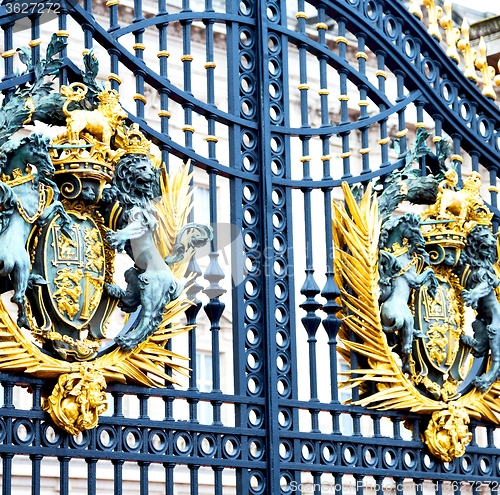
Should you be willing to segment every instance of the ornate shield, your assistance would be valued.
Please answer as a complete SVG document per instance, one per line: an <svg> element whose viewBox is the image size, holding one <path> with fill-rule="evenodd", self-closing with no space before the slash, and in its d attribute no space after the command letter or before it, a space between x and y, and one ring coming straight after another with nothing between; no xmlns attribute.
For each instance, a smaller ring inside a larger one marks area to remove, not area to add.
<svg viewBox="0 0 500 495"><path fill-rule="evenodd" d="M459 307L458 298L460 297L449 279L453 274L447 274L444 270L435 274L439 282L434 299L430 295L429 281L415 292L415 328L420 331L421 337L416 340L416 356L422 368L424 367L422 361L424 361L442 373L448 372L452 366L458 353L463 324L463 317Z"/></svg>
<svg viewBox="0 0 500 495"><path fill-rule="evenodd" d="M44 277L48 282L49 299L56 314L67 324L77 329L82 329L94 315L101 299L104 284L105 264L105 257L102 236L94 220L89 216L70 213L73 223L71 227L71 236L66 235L62 230L57 217L50 223L44 234L43 244L44 258Z"/></svg>

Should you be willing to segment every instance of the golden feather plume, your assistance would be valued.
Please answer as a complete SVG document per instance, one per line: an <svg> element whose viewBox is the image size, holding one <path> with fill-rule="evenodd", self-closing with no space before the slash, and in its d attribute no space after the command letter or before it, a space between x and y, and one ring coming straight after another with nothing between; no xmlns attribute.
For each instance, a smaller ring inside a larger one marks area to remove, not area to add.
<svg viewBox="0 0 500 495"><path fill-rule="evenodd" d="M155 242L159 251L164 258L172 254L177 234L180 230L187 222L187 218L193 206L192 197L194 190L190 190L190 186L193 175L189 173L190 161L176 171L168 174L164 166L161 167L160 183L161 189L161 199L155 204L160 220L159 226L155 238ZM188 253L183 260L170 266L175 277L181 279L185 274L190 258L193 253Z"/></svg>

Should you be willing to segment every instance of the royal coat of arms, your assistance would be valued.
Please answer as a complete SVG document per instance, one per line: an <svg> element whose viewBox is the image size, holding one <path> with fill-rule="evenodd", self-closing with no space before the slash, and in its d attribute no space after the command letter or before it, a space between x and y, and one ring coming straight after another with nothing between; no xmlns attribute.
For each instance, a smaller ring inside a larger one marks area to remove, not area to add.
<svg viewBox="0 0 500 495"><path fill-rule="evenodd" d="M91 51L84 56L86 69L81 78L55 93L45 76L56 73L63 59L53 59L65 46L65 41L54 34L47 50L47 58L35 63L32 82L17 88L0 110L0 293L13 292L11 300L17 307L17 315L10 314L0 300L0 370L29 373L35 376L56 379L58 384L43 398L43 406L57 425L72 434L95 427L107 404L104 391L109 381L133 382L148 386L163 386L176 380L165 368L186 374L187 369L176 361L177 356L165 347L171 337L190 328L174 321L192 304L186 299L183 278L195 247L200 247L212 238L211 227L185 223L190 207L190 175L187 166L170 176L160 161L150 155L151 144L136 125L126 126L127 113L120 105L118 91L95 81L99 66ZM110 316L117 307L129 315L127 323L111 344L102 348ZM52 140L34 132L17 138L12 135L37 121L60 126L66 130ZM125 273L126 287L121 287L113 282L115 252L125 252L134 263ZM20 60L30 67L29 50L20 49Z"/></svg>
<svg viewBox="0 0 500 495"><path fill-rule="evenodd" d="M429 423L423 438L432 453L446 462L461 456L472 437L467 426L471 418L500 423L500 309L498 243L492 228L492 214L479 194L481 182L478 172L472 172L461 185L454 166L446 167L446 152L437 157L428 155L428 163L434 163L433 175L420 176L420 166L414 166L415 158L431 152L424 143L430 133L419 129L415 150L408 153L405 167L373 185L369 184L362 198L343 183L345 204L333 203L334 242L336 249L337 282L341 290L343 322L339 333L343 346L338 348L348 362L356 354L357 369L351 369L343 386L359 386L360 398L357 404L382 410L399 409L428 415ZM427 206L423 213L392 214L404 200ZM466 323L465 307L474 309L474 321ZM446 150L445 139L437 147Z"/></svg>

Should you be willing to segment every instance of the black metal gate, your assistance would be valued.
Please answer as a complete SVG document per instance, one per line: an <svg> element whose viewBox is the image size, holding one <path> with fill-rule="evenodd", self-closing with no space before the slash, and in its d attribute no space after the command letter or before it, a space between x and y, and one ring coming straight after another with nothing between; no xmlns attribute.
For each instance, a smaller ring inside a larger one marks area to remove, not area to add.
<svg viewBox="0 0 500 495"><path fill-rule="evenodd" d="M0 23L4 33L2 93L6 94L31 75L15 75L15 48L30 42L34 62L40 57L50 27L69 40L60 84L80 78L76 53L94 47L109 69L112 87L121 91L130 116L160 149L168 167L187 158L208 177L211 224L223 219L229 194L230 221L242 234L243 243L231 242L231 270L220 270L221 238L213 244L203 289L201 271L188 295L201 301L187 312L188 324L207 313L211 335L212 391L200 392L196 355L198 332L190 332L188 346L192 371L188 389L158 389L113 385L108 390L113 399L112 415L102 417L97 428L74 438L54 429L39 404L44 380L1 374L4 402L0 410L0 451L2 459L2 494L11 494L17 459L28 456L31 462L31 494L40 494L46 458L58 458L60 495L69 494L72 467L80 458L86 461L87 494L105 493L99 466L109 464L114 494L124 493L127 468L137 469L141 495L149 494L151 474L161 468L165 495L174 495L182 484L193 493L275 494L312 491L319 493L356 489L356 493L413 490L419 495L425 490L460 492L463 485L470 485L474 494L485 488L496 494L500 475L500 452L495 444L495 426L473 423L474 436L465 456L450 463L438 462L425 451L418 415L373 411L343 403L338 387L337 329L338 291L334 281L331 215L331 201L341 181L363 183L401 167L409 138L418 127L426 127L436 136L450 135L454 162L489 175L491 208L498 220L496 179L500 165L500 111L491 98L484 97L414 15L400 1L366 0L251 0L105 1L85 0L81 3L61 0L51 24L45 22L47 13L13 12L8 3L0 8ZM234 387L221 388L220 320L229 312L232 325ZM32 408L14 407L15 390L28 386L32 393ZM125 416L121 402L129 395L138 396L139 416ZM212 412L209 423L199 416L199 403L208 404ZM157 412L158 397L164 401L164 419L153 419ZM211 468L209 491L199 480ZM179 404L188 404L188 416L176 412ZM399 152L390 145L398 137ZM177 474L187 467L184 481Z"/></svg>

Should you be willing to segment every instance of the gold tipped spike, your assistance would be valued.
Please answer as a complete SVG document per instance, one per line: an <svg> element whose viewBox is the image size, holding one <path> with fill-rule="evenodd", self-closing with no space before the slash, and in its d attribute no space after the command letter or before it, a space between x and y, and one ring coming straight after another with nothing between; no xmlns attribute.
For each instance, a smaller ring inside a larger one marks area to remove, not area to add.
<svg viewBox="0 0 500 495"><path fill-rule="evenodd" d="M476 52L471 50L469 37L470 27L465 17L461 27L462 39L458 41L458 48L462 51L466 67L464 73L465 77L472 80L476 83L478 82L478 78L475 71L475 60L477 56Z"/></svg>
<svg viewBox="0 0 500 495"><path fill-rule="evenodd" d="M487 49L486 44L483 37L481 35L479 46L480 57L475 61L476 67L482 72L483 85L482 94L487 97L491 98L495 100L496 96L492 83L492 78L494 77L495 71L494 67L489 66L487 60Z"/></svg>
<svg viewBox="0 0 500 495"><path fill-rule="evenodd" d="M417 17L422 21L423 17L423 15L419 2L419 0L411 0L409 7L409 12Z"/></svg>
<svg viewBox="0 0 500 495"><path fill-rule="evenodd" d="M441 19L440 23L445 31L447 46L448 44L446 53L448 57L454 60L458 63L460 62L459 56L456 47L458 41L460 37L460 32L458 28L453 28L452 21L452 3L448 0L446 0L444 4L445 14Z"/></svg>
<svg viewBox="0 0 500 495"><path fill-rule="evenodd" d="M494 77L494 81L496 85L500 88L500 74ZM498 65L499 73L500 71L500 61L499 59Z"/></svg>
<svg viewBox="0 0 500 495"><path fill-rule="evenodd" d="M428 18L429 20L428 33L432 36L436 37L441 42L442 38L439 27L439 20L443 12L440 6L436 6L434 0L423 0L424 5L428 10Z"/></svg>

